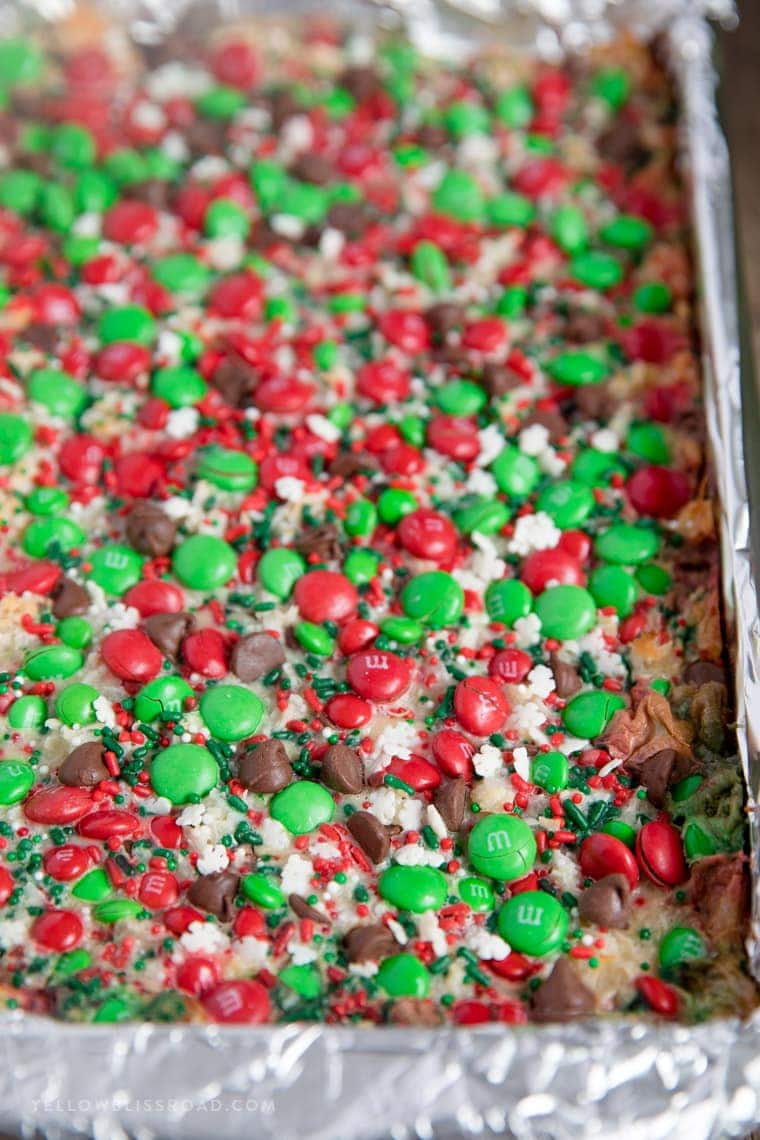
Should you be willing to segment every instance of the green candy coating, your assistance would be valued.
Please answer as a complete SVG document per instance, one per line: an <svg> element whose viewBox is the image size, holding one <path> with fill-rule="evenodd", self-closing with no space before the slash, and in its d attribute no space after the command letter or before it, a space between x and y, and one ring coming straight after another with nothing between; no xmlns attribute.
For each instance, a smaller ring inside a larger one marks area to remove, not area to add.
<svg viewBox="0 0 760 1140"><path fill-rule="evenodd" d="M460 533L490 535L497 533L510 520L510 512L506 504L498 500L482 498L455 512L453 519Z"/></svg>
<svg viewBox="0 0 760 1140"><path fill-rule="evenodd" d="M575 585L559 585L545 589L535 600L533 608L541 623L541 632L543 637L554 638L561 641L578 639L594 627L596 619L596 604L592 595L583 587Z"/></svg>
<svg viewBox="0 0 760 1140"><path fill-rule="evenodd" d="M4 173L0 178L0 205L22 215L29 215L33 213L37 206L42 184L38 175L31 171L13 170Z"/></svg>
<svg viewBox="0 0 760 1140"><path fill-rule="evenodd" d="M25 659L23 669L27 676L34 680L47 680L57 678L67 678L80 670L84 662L83 654L78 650L68 646L62 644L41 647L30 652Z"/></svg>
<svg viewBox="0 0 760 1140"><path fill-rule="evenodd" d="M525 617L530 613L533 603L533 597L529 588L520 579L507 579L489 584L485 594L485 604L487 613L492 620L501 622L511 627L518 618Z"/></svg>
<svg viewBox="0 0 760 1140"><path fill-rule="evenodd" d="M504 192L490 199L486 206L488 217L491 224L496 227L513 227L526 228L534 218L536 213L535 206L527 196L514 192Z"/></svg>
<svg viewBox="0 0 760 1140"><path fill-rule="evenodd" d="M534 489L540 478L540 470L535 459L525 454L516 447L507 444L490 467L500 491L514 498L521 499L527 497Z"/></svg>
<svg viewBox="0 0 760 1140"><path fill-rule="evenodd" d="M33 433L31 425L21 416L10 413L0 413L0 465L6 466L14 463L31 449L33 441Z"/></svg>
<svg viewBox="0 0 760 1140"><path fill-rule="evenodd" d="M240 884L243 894L251 901L265 909L277 909L285 906L286 900L283 892L271 876L261 873L251 873L243 877Z"/></svg>
<svg viewBox="0 0 760 1140"><path fill-rule="evenodd" d="M94 868L80 878L71 891L73 896L87 902L98 902L111 896L113 892L107 873L101 868Z"/></svg>
<svg viewBox="0 0 760 1140"><path fill-rule="evenodd" d="M484 199L482 191L476 179L465 171L452 169L447 171L433 195L433 205L437 213L452 217L463 222L476 222L482 217L484 206Z"/></svg>
<svg viewBox="0 0 760 1140"><path fill-rule="evenodd" d="M632 424L629 430L626 443L628 451L654 464L667 465L671 459L670 448L662 426L654 423L639 422Z"/></svg>
<svg viewBox="0 0 760 1140"><path fill-rule="evenodd" d="M588 588L599 608L613 607L620 618L624 618L630 615L634 609L637 593L636 581L630 573L621 566L611 565L604 565L593 570L588 580Z"/></svg>
<svg viewBox="0 0 760 1140"><path fill-rule="evenodd" d="M65 553L82 546L86 539L86 534L79 525L66 517L53 516L36 519L27 526L22 537L22 546L25 552L35 558L44 558L52 546L58 546Z"/></svg>
<svg viewBox="0 0 760 1140"><path fill-rule="evenodd" d="M659 547L659 539L657 533L650 529L623 523L614 525L596 538L594 545L595 552L599 558L611 563L626 565L635 565L648 561L656 555Z"/></svg>
<svg viewBox="0 0 760 1140"><path fill-rule="evenodd" d="M418 913L440 909L446 901L448 891L446 877L435 868L424 866L411 866L393 865L381 873L378 882L378 891L382 898L398 909Z"/></svg>
<svg viewBox="0 0 760 1140"><path fill-rule="evenodd" d="M140 305L127 305L120 307L106 310L98 321L98 337L103 344L118 342L133 342L148 347L152 345L157 336L156 322L151 313Z"/></svg>
<svg viewBox="0 0 760 1140"><path fill-rule="evenodd" d="M653 233L652 226L645 220L636 216L622 214L605 225L600 231L600 237L606 243L625 250L639 250L650 241Z"/></svg>
<svg viewBox="0 0 760 1140"><path fill-rule="evenodd" d="M671 797L674 803L680 803L687 799L700 787L703 782L704 778L700 773L685 777L671 788Z"/></svg>
<svg viewBox="0 0 760 1140"><path fill-rule="evenodd" d="M377 510L374 503L365 499L353 501L349 506L344 519L344 528L347 534L352 537L370 537L375 529L377 522Z"/></svg>
<svg viewBox="0 0 760 1140"><path fill-rule="evenodd" d="M706 957L707 949L702 937L693 927L675 926L665 934L660 943L658 954L658 959L660 970L665 973L673 971L688 962Z"/></svg>
<svg viewBox="0 0 760 1140"><path fill-rule="evenodd" d="M529 90L526 86L520 85L511 88L500 93L495 103L494 112L499 119L509 127L513 129L527 127L535 115L535 105Z"/></svg>
<svg viewBox="0 0 760 1140"><path fill-rule="evenodd" d="M91 644L93 637L93 629L89 622L83 617L73 615L63 619L57 624L56 631L58 637L66 644L78 649L85 649Z"/></svg>
<svg viewBox="0 0 760 1140"><path fill-rule="evenodd" d="M413 644L421 640L425 635L425 629L421 624L410 619L392 615L383 619L380 624L380 628L383 635L396 641L400 644Z"/></svg>
<svg viewBox="0 0 760 1140"><path fill-rule="evenodd" d="M210 269L192 254L176 253L162 258L153 263L152 272L154 279L172 293L186 296L199 294L205 291L209 284L212 276Z"/></svg>
<svg viewBox="0 0 760 1140"><path fill-rule="evenodd" d="M441 411L448 415L457 416L465 416L476 415L486 405L487 397L483 388L472 381L461 379L456 379L447 382L436 389L433 394L432 401Z"/></svg>
<svg viewBox="0 0 760 1140"><path fill-rule="evenodd" d="M10 726L16 730L37 730L42 727L47 716L47 706L42 697L34 695L26 695L15 700L8 711L7 715Z"/></svg>
<svg viewBox="0 0 760 1140"><path fill-rule="evenodd" d="M184 710L186 700L194 696L191 686L181 677L171 675L157 677L150 681L140 690L135 699L134 714L138 721L149 724L161 716L169 714L174 717L181 715Z"/></svg>
<svg viewBox="0 0 760 1140"><path fill-rule="evenodd" d="M601 734L607 727L615 713L625 706L625 701L617 694L599 690L591 692L583 692L573 696L562 711L562 722L568 732L581 739L593 739Z"/></svg>
<svg viewBox="0 0 760 1140"><path fill-rule="evenodd" d="M437 245L428 240L422 240L416 244L411 256L411 269L414 276L434 292L444 292L451 288L451 278L448 262L444 253Z"/></svg>
<svg viewBox="0 0 760 1140"><path fill-rule="evenodd" d="M164 400L174 409L191 407L203 400L208 390L206 382L196 370L187 365L175 365L175 366L158 369L151 380L151 390L154 395Z"/></svg>
<svg viewBox="0 0 760 1140"><path fill-rule="evenodd" d="M492 886L487 880L474 876L467 876L459 881L458 888L460 898L474 911L478 913L489 913L493 910L495 903L495 896Z"/></svg>
<svg viewBox="0 0 760 1140"><path fill-rule="evenodd" d="M119 544L108 544L95 551L90 560L91 567L89 577L108 594L121 596L141 579L144 558L130 547Z"/></svg>
<svg viewBox="0 0 760 1140"><path fill-rule="evenodd" d="M606 291L616 286L622 281L624 273L623 267L618 259L614 256L605 252L596 250L587 250L573 257L570 267L570 275L589 288L600 291Z"/></svg>
<svg viewBox="0 0 760 1140"><path fill-rule="evenodd" d="M24 799L34 783L34 770L31 765L22 760L0 760L0 805L7 806L17 803Z"/></svg>
<svg viewBox="0 0 760 1140"><path fill-rule="evenodd" d="M199 712L206 726L214 737L226 741L236 741L251 736L258 728L264 713L264 704L259 696L241 685L227 684L220 684L207 688L202 694L199 704Z"/></svg>
<svg viewBox="0 0 760 1140"><path fill-rule="evenodd" d="M290 595L298 579L305 573L306 563L302 556L295 551L287 548L274 548L269 550L262 556L257 569L258 578L262 586L271 593L282 600L286 600Z"/></svg>
<svg viewBox="0 0 760 1140"><path fill-rule="evenodd" d="M343 572L353 584L359 586L368 584L376 576L380 555L370 549L358 549L352 551L346 558L343 565Z"/></svg>
<svg viewBox="0 0 760 1140"><path fill-rule="evenodd" d="M500 813L495 813L478 820L471 830L468 843L468 858L474 869L492 879L507 882L521 878L530 871L536 857L537 850L535 838L529 826L517 816Z"/></svg>
<svg viewBox="0 0 760 1140"><path fill-rule="evenodd" d="M570 480L550 484L540 493L536 502L537 510L546 513L560 529L565 530L581 526L593 511L596 504L592 490L587 485Z"/></svg>
<svg viewBox="0 0 760 1140"><path fill-rule="evenodd" d="M45 516L59 514L66 510L70 502L68 494L62 489L57 487L36 487L26 496L25 505L30 512L39 516Z"/></svg>
<svg viewBox="0 0 760 1140"><path fill-rule="evenodd" d="M217 445L213 445L204 449L200 452L197 471L198 477L204 479L225 490L246 492L256 487L258 472L257 465L245 452L232 450Z"/></svg>
<svg viewBox="0 0 760 1140"><path fill-rule="evenodd" d="M220 237L238 237L245 239L250 231L251 221L243 207L231 199L219 198L210 203L204 218L204 229L207 235L213 238Z"/></svg>
<svg viewBox="0 0 760 1140"><path fill-rule="evenodd" d="M409 996L417 998L426 998L430 988L430 974L421 961L411 953L400 953L386 958L381 962L377 975L377 982L384 991L393 997Z"/></svg>
<svg viewBox="0 0 760 1140"><path fill-rule="evenodd" d="M38 79L42 73L45 61L42 51L28 39L16 37L0 40L0 82L3 88L11 88L21 84L31 83Z"/></svg>
<svg viewBox="0 0 760 1140"><path fill-rule="evenodd" d="M54 713L63 723L69 726L90 724L95 722L96 716L94 705L100 694L93 686L79 682L75 682L61 689L56 696L54 704Z"/></svg>
<svg viewBox="0 0 760 1140"><path fill-rule="evenodd" d="M316 999L322 991L322 982L317 968L311 963L288 965L278 973L278 981L292 990L300 996L307 999Z"/></svg>
<svg viewBox="0 0 760 1140"><path fill-rule="evenodd" d="M212 590L223 585L235 575L237 563L235 552L232 547L223 540L214 536L196 534L187 539L175 548L172 560L172 569L179 580L186 586L192 589L207 591Z"/></svg>
<svg viewBox="0 0 760 1140"><path fill-rule="evenodd" d="M683 840L686 857L690 861L717 853L718 848L714 839L696 823L690 822L685 825L683 833Z"/></svg>
<svg viewBox="0 0 760 1140"><path fill-rule="evenodd" d="M296 639L305 650L318 656L327 657L331 656L335 649L335 640L323 626L307 621L301 621L294 626L293 633Z"/></svg>
<svg viewBox="0 0 760 1140"><path fill-rule="evenodd" d="M96 905L93 909L93 918L100 923L110 925L126 919L135 917L141 913L143 909L142 904L135 900L127 898L115 898L106 900Z"/></svg>
<svg viewBox="0 0 760 1140"><path fill-rule="evenodd" d="M219 782L219 768L216 760L205 747L193 744L176 744L168 747L157 754L151 764L151 782L156 795L165 797L172 803L177 805L194 802L206 795Z"/></svg>
<svg viewBox="0 0 760 1140"><path fill-rule="evenodd" d="M519 893L508 900L500 910L497 921L499 933L510 945L512 950L535 957L541 957L550 954L561 946L567 934L569 924L568 913L558 900L544 891L534 890Z"/></svg>
<svg viewBox="0 0 760 1140"><path fill-rule="evenodd" d="M439 629L455 623L461 617L464 607L464 591L458 582L447 572L438 570L424 573L416 576L407 583L402 591L400 601L405 614L412 619L418 620L433 629Z"/></svg>
<svg viewBox="0 0 760 1140"><path fill-rule="evenodd" d="M552 218L551 225L551 232L554 239L563 251L569 254L575 254L584 249L588 244L588 228L584 214L578 207L567 205L556 211Z"/></svg>
<svg viewBox="0 0 760 1140"><path fill-rule="evenodd" d="M596 73L592 81L591 89L594 95L606 102L614 110L619 110L626 102L630 92L631 82L627 73L616 66L602 69Z"/></svg>
<svg viewBox="0 0 760 1140"><path fill-rule="evenodd" d="M619 819L613 819L604 824L601 830L603 833L611 835L619 839L624 843L633 851L636 841L636 831L632 826Z"/></svg>
<svg viewBox="0 0 760 1140"><path fill-rule="evenodd" d="M590 487L602 487L607 486L615 475L625 476L627 472L624 464L613 453L603 452L593 448L588 448L579 452L572 463L571 472L574 480Z"/></svg>
<svg viewBox="0 0 760 1140"><path fill-rule="evenodd" d="M608 377L609 369L601 360L587 352L580 350L570 350L560 354L547 363L546 370L553 379L562 385L575 386L583 386L600 383Z"/></svg>
<svg viewBox="0 0 760 1140"><path fill-rule="evenodd" d="M531 763L531 782L551 794L555 793L567 787L569 782L569 766L567 758L563 753L556 751L536 754Z"/></svg>
<svg viewBox="0 0 760 1140"><path fill-rule="evenodd" d="M634 291L632 299L634 305L639 311L651 314L661 314L669 310L672 304L672 292L666 283L654 281L643 284Z"/></svg>
<svg viewBox="0 0 760 1140"><path fill-rule="evenodd" d="M300 780L292 783L274 795L269 805L270 815L294 835L309 834L322 824L332 821L335 809L335 804L332 796L326 788L312 781Z"/></svg>

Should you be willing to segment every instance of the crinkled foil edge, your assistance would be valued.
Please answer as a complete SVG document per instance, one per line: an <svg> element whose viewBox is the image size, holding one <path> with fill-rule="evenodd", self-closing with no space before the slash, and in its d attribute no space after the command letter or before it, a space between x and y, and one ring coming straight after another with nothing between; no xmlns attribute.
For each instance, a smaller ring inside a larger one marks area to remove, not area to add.
<svg viewBox="0 0 760 1140"><path fill-rule="evenodd" d="M76 1026L18 1015L3 1016L0 1041L0 1128L16 1134L74 1137L204 1140L254 1136L263 1140L395 1140L502 1135L528 1140L569 1140L602 1135L608 1140L742 1135L760 1120L760 1011L746 1023L724 1019L699 1026L655 1025L623 1018L568 1025L517 1029L493 1025L474 1030L292 1026L251 1028L153 1025ZM760 772L760 624L750 545L750 519L744 461L738 307L728 153L716 111L710 15L731 19L731 0L396 0L392 3L326 1L320 8L373 24L401 18L416 44L440 54L466 50L483 35L519 37L545 57L578 48L627 28L644 35L664 32L681 96L684 149L690 178L701 296L708 431L719 495L727 622L735 643L739 751L747 783L752 856L753 916L748 948L753 969L760 976L760 877L757 791ZM187 7L155 0L112 0L112 20L139 39L154 40L169 32ZM248 0L215 0L215 22L254 12L287 15L319 7L308 0L281 0L275 5ZM49 23L70 12L70 0L35 0L33 13ZM0 35L29 9L0 3Z"/></svg>

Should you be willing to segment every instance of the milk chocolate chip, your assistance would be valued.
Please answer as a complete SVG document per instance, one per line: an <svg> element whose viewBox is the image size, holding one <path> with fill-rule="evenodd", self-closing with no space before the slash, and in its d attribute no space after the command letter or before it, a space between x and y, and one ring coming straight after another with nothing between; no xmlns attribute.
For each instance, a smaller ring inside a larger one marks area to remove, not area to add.
<svg viewBox="0 0 760 1140"><path fill-rule="evenodd" d="M397 952L399 948L397 943L390 930L380 923L354 927L345 935L344 944L347 956L350 962L380 961Z"/></svg>
<svg viewBox="0 0 760 1140"><path fill-rule="evenodd" d="M602 878L593 883L582 892L579 898L578 905L581 918L602 927L613 929L627 927L628 920L630 888L627 878L619 873L613 873Z"/></svg>
<svg viewBox="0 0 760 1140"><path fill-rule="evenodd" d="M550 658L550 667L554 676L556 693L559 697L564 698L574 695L582 686L581 678L575 667L559 659L556 653L551 653Z"/></svg>
<svg viewBox="0 0 760 1140"><path fill-rule="evenodd" d="M327 561L340 558L341 550L338 528L333 524L325 523L307 529L294 543L294 548L305 557L315 553L320 561Z"/></svg>
<svg viewBox="0 0 760 1140"><path fill-rule="evenodd" d="M126 536L131 546L136 550L153 558L167 554L172 550L176 534L176 524L159 506L147 500L138 500L133 507L126 521Z"/></svg>
<svg viewBox="0 0 760 1140"><path fill-rule="evenodd" d="M238 762L238 779L247 789L258 794L270 794L281 790L293 780L294 774L286 750L279 740L270 739L253 745L240 756Z"/></svg>
<svg viewBox="0 0 760 1140"><path fill-rule="evenodd" d="M282 665L286 659L284 650L278 639L267 633L252 633L241 638L234 646L231 653L230 668L243 682L254 681Z"/></svg>
<svg viewBox="0 0 760 1140"><path fill-rule="evenodd" d="M364 772L362 759L357 751L343 744L337 744L329 746L322 760L321 779L329 787L339 792L350 794L358 794L364 786Z"/></svg>
<svg viewBox="0 0 760 1140"><path fill-rule="evenodd" d="M234 901L238 890L239 876L231 871L222 871L203 876L192 883L187 892L188 902L214 915L224 921L230 921L235 913Z"/></svg>
<svg viewBox="0 0 760 1140"><path fill-rule="evenodd" d="M179 613L158 613L149 615L143 622L143 628L152 641L165 657L175 660L178 656L183 639L193 626L193 617L190 613L181 612Z"/></svg>
<svg viewBox="0 0 760 1140"><path fill-rule="evenodd" d="M386 828L373 814L367 811L356 811L346 821L347 828L361 849L373 863L377 864L388 856L390 848L390 841Z"/></svg>
<svg viewBox="0 0 760 1140"><path fill-rule="evenodd" d="M321 912L311 906L306 899L296 893L291 893L288 897L288 902L291 908L298 917L309 919L319 924L331 926L331 920Z"/></svg>
<svg viewBox="0 0 760 1140"><path fill-rule="evenodd" d="M465 778L460 778L444 781L436 790L433 797L433 803L449 830L456 831L461 827L466 810L467 788Z"/></svg>
<svg viewBox="0 0 760 1140"><path fill-rule="evenodd" d="M532 1001L533 1019L540 1022L565 1022L592 1014L595 1010L595 1001L593 993L582 982L568 959L562 956L556 962L550 975L533 994Z"/></svg>
<svg viewBox="0 0 760 1140"><path fill-rule="evenodd" d="M85 587L77 583L72 579L64 576L59 582L54 593L53 614L56 618L61 619L69 616L83 614L88 611L90 604L90 597Z"/></svg>
<svg viewBox="0 0 760 1140"><path fill-rule="evenodd" d="M104 749L101 743L93 741L79 745L68 755L59 768L57 774L61 783L70 786L90 787L109 777L109 773L104 763L103 756Z"/></svg>

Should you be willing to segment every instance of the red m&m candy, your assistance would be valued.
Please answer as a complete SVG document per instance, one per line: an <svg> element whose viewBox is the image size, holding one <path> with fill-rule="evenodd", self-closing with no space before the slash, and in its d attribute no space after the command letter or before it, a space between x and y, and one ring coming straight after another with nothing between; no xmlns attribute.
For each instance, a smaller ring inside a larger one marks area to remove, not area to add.
<svg viewBox="0 0 760 1140"><path fill-rule="evenodd" d="M639 868L631 851L620 839L602 832L598 832L585 838L580 849L580 865L582 873L589 878L598 879L614 873L622 873L628 881L632 890L639 883Z"/></svg>
<svg viewBox="0 0 760 1140"><path fill-rule="evenodd" d="M105 636L101 645L101 654L107 666L117 677L130 682L147 682L158 674L162 665L162 654L146 633L140 630L115 630Z"/></svg>
<svg viewBox="0 0 760 1140"><path fill-rule="evenodd" d="M314 570L300 577L295 585L294 598L301 614L306 620L317 623L328 621L344 622L354 614L358 603L358 594L353 584L343 574L325 570Z"/></svg>
<svg viewBox="0 0 760 1140"><path fill-rule="evenodd" d="M454 710L458 720L464 729L479 737L488 736L501 730L510 711L509 703L501 687L491 677L469 677L458 683L454 692Z"/></svg>
<svg viewBox="0 0 760 1140"><path fill-rule="evenodd" d="M688 874L680 831L675 826L663 820L653 820L643 825L637 836L636 845L636 857L642 870L653 883L664 887L674 887L686 881Z"/></svg>
<svg viewBox="0 0 760 1140"><path fill-rule="evenodd" d="M431 743L433 755L441 770L447 775L453 778L462 777L469 781L473 778L474 772L472 758L476 750L475 746L462 734L452 729L444 729L435 734Z"/></svg>
<svg viewBox="0 0 760 1140"><path fill-rule="evenodd" d="M222 982L205 994L203 998L204 1008L213 1021L222 1023L259 1024L268 1020L271 1006L269 995L265 987L260 983L252 980L243 979L231 981Z"/></svg>
<svg viewBox="0 0 760 1140"><path fill-rule="evenodd" d="M425 508L421 508L403 517L398 527L398 537L403 547L410 553L421 559L427 559L438 562L447 562L452 558L456 550L457 534L455 527L449 518L439 512Z"/></svg>
<svg viewBox="0 0 760 1140"><path fill-rule="evenodd" d="M407 689L411 681L413 667L411 661L384 650L368 650L356 654L348 661L347 678L350 685L360 696L378 703L389 703L401 696Z"/></svg>
<svg viewBox="0 0 760 1140"><path fill-rule="evenodd" d="M78 945L84 935L84 926L80 917L76 912L63 909L53 909L42 914L34 922L31 933L34 940L47 949L59 953L71 950Z"/></svg>

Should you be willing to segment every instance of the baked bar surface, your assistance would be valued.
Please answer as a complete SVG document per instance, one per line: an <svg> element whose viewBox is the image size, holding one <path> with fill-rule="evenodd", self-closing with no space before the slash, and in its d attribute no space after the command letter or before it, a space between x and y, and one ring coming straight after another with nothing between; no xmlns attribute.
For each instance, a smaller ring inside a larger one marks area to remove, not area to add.
<svg viewBox="0 0 760 1140"><path fill-rule="evenodd" d="M371 41L323 22L293 29L243 25L207 46L179 36L143 52L87 23L67 30L58 44L0 43L5 102L0 127L2 637L0 804L0 967L5 1005L79 1021L174 1020L519 1024L627 1012L691 1021L752 1010L757 996L745 962L747 899L743 790L733 737L714 506L705 449L686 199L678 174L674 94L653 50L628 40L558 68L489 50L466 65L431 63L398 39Z"/></svg>

